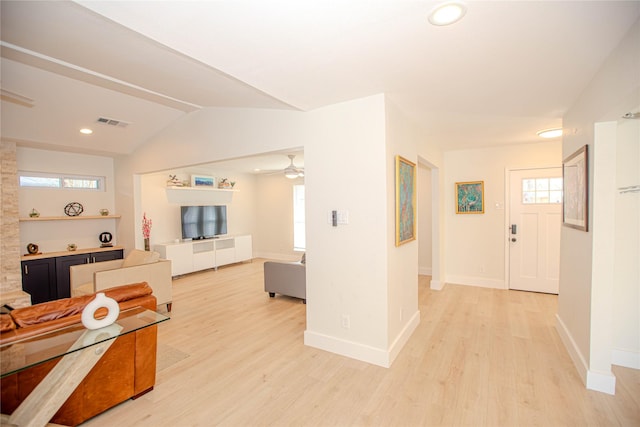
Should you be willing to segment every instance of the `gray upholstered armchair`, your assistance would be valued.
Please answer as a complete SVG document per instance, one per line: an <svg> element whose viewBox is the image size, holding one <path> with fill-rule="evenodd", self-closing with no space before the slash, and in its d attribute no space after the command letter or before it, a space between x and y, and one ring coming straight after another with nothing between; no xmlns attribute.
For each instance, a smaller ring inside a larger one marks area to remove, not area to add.
<svg viewBox="0 0 640 427"><path fill-rule="evenodd" d="M276 293L302 299L306 305L306 280L305 255L300 262L280 262L268 261L264 263L264 290L269 293L270 298L274 298Z"/></svg>

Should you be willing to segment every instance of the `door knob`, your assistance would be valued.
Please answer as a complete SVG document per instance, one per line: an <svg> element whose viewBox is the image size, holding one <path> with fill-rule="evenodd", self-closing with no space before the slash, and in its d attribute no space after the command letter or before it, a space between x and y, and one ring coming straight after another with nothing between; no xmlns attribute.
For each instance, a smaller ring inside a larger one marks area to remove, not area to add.
<svg viewBox="0 0 640 427"><path fill-rule="evenodd" d="M513 242L516 242L518 240L515 238L511 238L512 243Z"/></svg>

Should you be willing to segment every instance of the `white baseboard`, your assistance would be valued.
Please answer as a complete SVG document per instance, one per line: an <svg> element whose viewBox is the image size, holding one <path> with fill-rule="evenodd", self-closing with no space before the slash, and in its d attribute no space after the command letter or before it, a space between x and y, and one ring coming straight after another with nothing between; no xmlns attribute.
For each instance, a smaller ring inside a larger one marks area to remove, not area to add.
<svg viewBox="0 0 640 427"><path fill-rule="evenodd" d="M419 267L418 272L419 275L423 275L430 276L432 275L432 267Z"/></svg>
<svg viewBox="0 0 640 427"><path fill-rule="evenodd" d="M562 341L570 356L577 370L580 377L586 386L588 367L586 361L583 356L571 334L558 314L556 314L556 328Z"/></svg>
<svg viewBox="0 0 640 427"><path fill-rule="evenodd" d="M400 333L393 342L390 347L389 354L389 361L388 365L391 366L402 349L408 341L415 330L418 326L420 322L420 312L418 309L411 317L405 325Z"/></svg>
<svg viewBox="0 0 640 427"><path fill-rule="evenodd" d="M308 346L316 348L386 368L390 367L393 361L400 351L404 346L415 329L418 325L420 320L420 314L418 310L410 319L394 342L389 350L385 350L354 342L349 341L307 330L304 333L304 344Z"/></svg>
<svg viewBox="0 0 640 427"><path fill-rule="evenodd" d="M479 277L461 276L447 276L446 283L452 284L481 287L499 289L506 289L505 281L502 279L491 279Z"/></svg>
<svg viewBox="0 0 640 427"><path fill-rule="evenodd" d="M433 290L442 290L444 286L444 283L440 281L435 280L431 280L430 284L430 288Z"/></svg>
<svg viewBox="0 0 640 427"><path fill-rule="evenodd" d="M381 349L345 340L311 331L306 330L304 333L304 344L308 346L316 348L347 357L383 367L388 367L388 352Z"/></svg>
<svg viewBox="0 0 640 427"><path fill-rule="evenodd" d="M615 365L640 370L640 352L638 351L623 349L612 349L612 364Z"/></svg>
<svg viewBox="0 0 640 427"><path fill-rule="evenodd" d="M586 388L592 390L601 392L612 395L615 395L615 391L616 377L611 373L588 371L587 373Z"/></svg>
<svg viewBox="0 0 640 427"><path fill-rule="evenodd" d="M616 378L612 373L600 372L589 370L587 363L571 334L566 326L558 314L556 314L556 328L562 341L570 356L577 370L579 375L587 389L602 392L613 395L615 394L615 386Z"/></svg>

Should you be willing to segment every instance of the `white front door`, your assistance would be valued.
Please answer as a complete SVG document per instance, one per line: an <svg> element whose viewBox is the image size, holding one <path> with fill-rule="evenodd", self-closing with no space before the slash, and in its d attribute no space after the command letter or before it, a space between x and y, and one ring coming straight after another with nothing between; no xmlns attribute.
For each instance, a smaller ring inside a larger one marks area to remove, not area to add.
<svg viewBox="0 0 640 427"><path fill-rule="evenodd" d="M509 269L509 289L558 294L560 233L562 214L562 168L552 168L517 170L510 171L510 188Z"/></svg>

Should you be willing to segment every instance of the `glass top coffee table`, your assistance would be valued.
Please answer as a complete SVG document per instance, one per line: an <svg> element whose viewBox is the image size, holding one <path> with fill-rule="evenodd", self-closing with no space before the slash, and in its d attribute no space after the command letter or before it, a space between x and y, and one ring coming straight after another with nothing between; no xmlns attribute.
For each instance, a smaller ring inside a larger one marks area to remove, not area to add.
<svg viewBox="0 0 640 427"><path fill-rule="evenodd" d="M121 311L115 323L107 327L91 331L87 329L80 323L72 325L10 343L0 345L0 377L4 377L46 361L87 348L152 325L160 323L169 319L169 317L141 307L136 307L131 309Z"/></svg>
<svg viewBox="0 0 640 427"><path fill-rule="evenodd" d="M48 421L107 350L117 337L169 320L169 317L141 307L136 307L131 309L121 311L118 318L112 325L94 330L89 330L79 323L20 340L0 345L0 377L4 377L44 362L60 357L62 358L43 380L31 393L8 419L14 425L45 425ZM42 421L34 423L34 418Z"/></svg>

